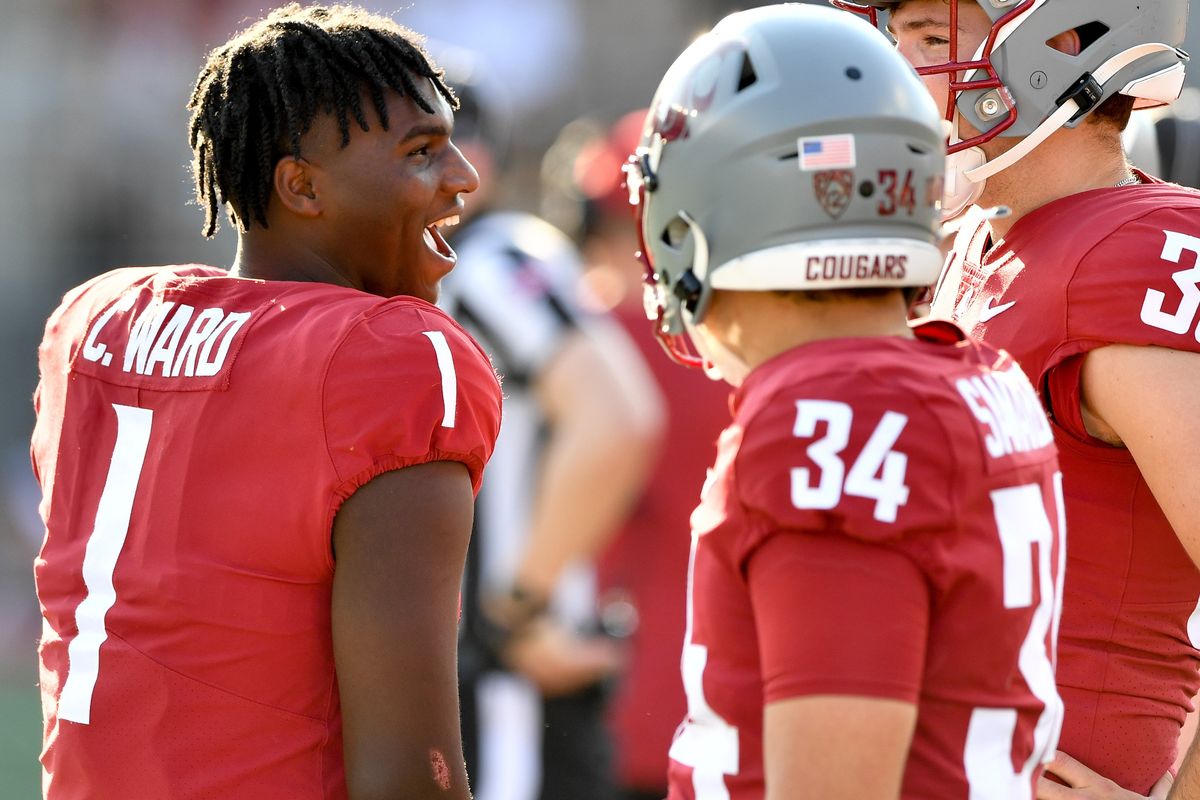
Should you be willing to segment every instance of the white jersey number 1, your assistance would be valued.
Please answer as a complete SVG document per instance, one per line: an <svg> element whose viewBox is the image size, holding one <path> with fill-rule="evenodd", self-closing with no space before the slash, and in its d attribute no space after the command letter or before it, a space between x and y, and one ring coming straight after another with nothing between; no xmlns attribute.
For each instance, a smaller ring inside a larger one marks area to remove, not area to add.
<svg viewBox="0 0 1200 800"><path fill-rule="evenodd" d="M117 416L117 434L112 456L97 511L94 527L88 539L82 566L82 572L87 594L76 608L75 615L78 632L68 645L68 675L60 693L58 719L90 725L92 695L98 676L100 647L107 638L105 616L117 600L113 580L114 571L128 532L134 499L148 446L152 419L152 410L116 404L112 404Z"/></svg>

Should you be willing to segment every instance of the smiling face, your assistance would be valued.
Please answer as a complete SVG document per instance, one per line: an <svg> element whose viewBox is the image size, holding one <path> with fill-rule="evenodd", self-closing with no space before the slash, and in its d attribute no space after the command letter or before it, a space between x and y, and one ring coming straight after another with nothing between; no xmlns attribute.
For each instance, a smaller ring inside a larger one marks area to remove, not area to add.
<svg viewBox="0 0 1200 800"><path fill-rule="evenodd" d="M454 267L455 255L436 228L459 215L464 205L460 195L474 191L479 183L476 171L452 142L453 113L445 100L427 83L422 88L424 98L435 110L434 115L424 111L409 98L392 93L387 96L388 129L372 116L369 100L362 103L371 127L365 132L351 121L349 144L344 147L335 117L320 114L303 140L302 151L309 168L312 193L318 198L323 257L357 288L382 296L408 295L436 303L440 280Z"/></svg>

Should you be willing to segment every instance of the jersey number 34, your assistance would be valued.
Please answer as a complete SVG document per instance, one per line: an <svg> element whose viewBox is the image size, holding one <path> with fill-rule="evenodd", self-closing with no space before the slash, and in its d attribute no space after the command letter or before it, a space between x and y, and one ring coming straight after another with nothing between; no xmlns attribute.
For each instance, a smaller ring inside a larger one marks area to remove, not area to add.
<svg viewBox="0 0 1200 800"><path fill-rule="evenodd" d="M799 467L791 469L791 501L797 508L825 510L835 508L844 494L875 500L874 516L879 522L895 523L899 508L907 502L910 489L904 484L908 456L892 449L908 421L907 415L887 410L857 459L848 470L841 456L849 442L854 412L848 404L836 401L800 400L797 404L797 414L792 435L802 439L813 438L819 422L827 425L825 436L813 442L807 449L807 454L820 470L814 485L809 467Z"/></svg>

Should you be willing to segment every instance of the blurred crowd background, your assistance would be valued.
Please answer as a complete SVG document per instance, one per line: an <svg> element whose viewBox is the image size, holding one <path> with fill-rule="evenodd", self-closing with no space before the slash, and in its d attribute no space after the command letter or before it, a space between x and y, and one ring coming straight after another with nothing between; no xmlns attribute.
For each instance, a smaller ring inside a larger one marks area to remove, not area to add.
<svg viewBox="0 0 1200 800"><path fill-rule="evenodd" d="M28 437L34 421L30 399L36 382L36 349L45 319L67 287L115 266L197 262L228 266L236 243L227 230L211 242L201 238L202 211L193 203L186 132L188 95L207 50L276 3L253 0L0 0L0 307L0 800L38 796L37 752L40 741L35 646L40 624L30 568L42 534L37 512L38 492L29 470ZM394 3L362 2L433 38L437 47L452 44L479 52L510 118L510 149L498 191L509 207L538 212L565 228L577 225L579 210L569 196L571 160L555 153L580 138L602 131L628 111L647 105L661 74L688 42L727 12L758 4L713 0L422 0ZM1200 89L1192 88L1173 113L1182 118L1200 121ZM1192 24L1190 51L1200 51L1200 24ZM1200 86L1200 68L1193 68L1190 87Z"/></svg>

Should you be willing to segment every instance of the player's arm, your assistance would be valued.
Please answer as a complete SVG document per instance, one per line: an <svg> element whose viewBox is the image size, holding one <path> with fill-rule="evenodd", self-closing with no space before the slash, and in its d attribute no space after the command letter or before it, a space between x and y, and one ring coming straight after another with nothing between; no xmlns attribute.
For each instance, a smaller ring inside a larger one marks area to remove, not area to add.
<svg viewBox="0 0 1200 800"><path fill-rule="evenodd" d="M544 597L551 593L564 567L573 561L590 559L605 545L621 523L641 489L656 451L663 420L661 397L641 357L624 333L609 320L595 320L572 330L535 379L535 393L551 430L534 499L527 543L516 576L521 588Z"/></svg>
<svg viewBox="0 0 1200 800"><path fill-rule="evenodd" d="M1072 757L1060 751L1046 767L1046 774L1038 778L1036 800L1165 800L1172 787L1172 775L1168 771L1152 788L1149 795L1145 796L1122 788L1112 781L1105 778ZM1058 781L1052 780L1046 775L1053 775Z"/></svg>
<svg viewBox="0 0 1200 800"><path fill-rule="evenodd" d="M612 538L640 490L655 453L662 420L661 398L639 354L621 330L607 320L595 320L586 325L570 328L563 343L536 377L534 392L550 427L539 478L533 497L529 531L514 580L525 605L545 605L565 567L573 562L590 560ZM544 618L522 628L501 653L506 663L529 678L548 696L572 692L614 673L619 665L619 653L612 643L601 639L585 640ZM491 608L505 624L505 604L502 599Z"/></svg>
<svg viewBox="0 0 1200 800"><path fill-rule="evenodd" d="M898 797L917 718L916 700L923 674L930 602L924 576L910 559L885 547L832 533L777 532L756 550L746 567L758 633L766 699L764 715L764 755L768 800L815 797L831 800L893 800ZM881 607L889 608L886 623L877 614Z"/></svg>
<svg viewBox="0 0 1200 800"><path fill-rule="evenodd" d="M1170 800L1193 800L1200 797L1200 750L1194 740L1184 759L1182 765L1168 796Z"/></svg>
<svg viewBox="0 0 1200 800"><path fill-rule="evenodd" d="M1196 399L1200 394L1200 353L1161 348L1114 344L1090 352L1084 359L1081 378L1081 404L1086 427L1093 436L1113 444L1122 444L1130 451L1159 505L1194 563L1200 566L1200 416L1195 413ZM1200 752L1194 740L1170 795L1174 800L1200 800Z"/></svg>
<svg viewBox="0 0 1200 800"><path fill-rule="evenodd" d="M1105 441L1127 447L1193 563L1200 565L1200 415L1196 415L1196 398L1200 396L1200 353L1153 347L1113 344L1091 351L1084 359L1081 378L1083 415L1089 433Z"/></svg>
<svg viewBox="0 0 1200 800"><path fill-rule="evenodd" d="M804 797L818 797L829 800L859 800L863 798L897 798L917 717L916 707L910 703L895 700L849 696L810 696L774 702L766 705L764 721L764 751L767 786L766 800L787 800Z"/></svg>
<svg viewBox="0 0 1200 800"><path fill-rule="evenodd" d="M472 524L473 500L471 479L464 464L442 460L383 473L357 490L341 507L333 526L333 547L336 561L332 601L333 644L341 703L347 786L351 800L421 800L469 800L470 795L462 752L458 706L456 662L458 593Z"/></svg>
<svg viewBox="0 0 1200 800"><path fill-rule="evenodd" d="M1198 755L1192 756L1193 748L1197 738L1197 726L1200 719L1200 710L1196 707L1200 700L1200 694L1192 699L1193 709L1185 719L1177 745L1177 758L1173 768L1180 777L1180 793L1175 797L1200 797L1200 770L1197 764L1193 763L1184 768L1184 764L1190 756L1193 761L1200 756L1200 748L1196 751Z"/></svg>

